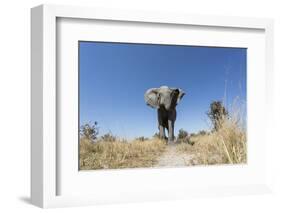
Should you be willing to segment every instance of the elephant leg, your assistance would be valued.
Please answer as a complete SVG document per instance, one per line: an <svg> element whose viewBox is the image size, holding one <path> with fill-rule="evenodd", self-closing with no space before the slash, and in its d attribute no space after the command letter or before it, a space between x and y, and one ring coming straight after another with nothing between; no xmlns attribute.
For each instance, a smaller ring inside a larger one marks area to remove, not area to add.
<svg viewBox="0 0 281 213"><path fill-rule="evenodd" d="M168 139L168 143L173 143L174 141L174 122L172 120L168 120L168 135L169 133Z"/></svg>
<svg viewBox="0 0 281 213"><path fill-rule="evenodd" d="M159 135L161 139L165 139L165 129L164 124L165 126L164 121L165 117L164 119L165 112L164 114L163 110L159 109L158 110L158 123L159 131Z"/></svg>
<svg viewBox="0 0 281 213"><path fill-rule="evenodd" d="M159 135L161 139L165 139L165 130L163 126L164 125L159 125Z"/></svg>

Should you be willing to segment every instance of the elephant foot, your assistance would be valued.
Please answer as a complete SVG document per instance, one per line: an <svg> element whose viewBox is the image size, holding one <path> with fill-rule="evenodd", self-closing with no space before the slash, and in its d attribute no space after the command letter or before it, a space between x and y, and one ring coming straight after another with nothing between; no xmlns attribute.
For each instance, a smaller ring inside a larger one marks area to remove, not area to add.
<svg viewBox="0 0 281 213"><path fill-rule="evenodd" d="M168 140L168 145L173 145L174 144L174 140Z"/></svg>

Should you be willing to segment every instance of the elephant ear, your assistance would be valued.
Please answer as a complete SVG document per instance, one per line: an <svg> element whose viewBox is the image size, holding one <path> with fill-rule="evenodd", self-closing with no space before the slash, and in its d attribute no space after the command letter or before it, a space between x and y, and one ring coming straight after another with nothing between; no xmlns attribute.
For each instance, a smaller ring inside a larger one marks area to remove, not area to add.
<svg viewBox="0 0 281 213"><path fill-rule="evenodd" d="M179 103L182 98L186 93L181 89L177 89L179 90L178 100L177 98L177 105Z"/></svg>
<svg viewBox="0 0 281 213"><path fill-rule="evenodd" d="M157 88L152 88L148 90L147 90L144 96L145 101L147 105L153 108L159 108L159 89Z"/></svg>
<svg viewBox="0 0 281 213"><path fill-rule="evenodd" d="M186 94L182 89L178 88L171 88L178 94L177 99L177 103L178 105L180 101L185 94Z"/></svg>

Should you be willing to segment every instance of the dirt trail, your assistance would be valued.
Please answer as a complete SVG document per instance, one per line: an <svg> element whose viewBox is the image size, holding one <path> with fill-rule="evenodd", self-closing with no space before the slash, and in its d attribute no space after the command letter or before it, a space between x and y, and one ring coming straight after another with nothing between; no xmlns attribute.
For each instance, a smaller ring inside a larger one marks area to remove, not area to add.
<svg viewBox="0 0 281 213"><path fill-rule="evenodd" d="M177 145L168 145L167 149L166 150L159 158L158 163L156 166L157 167L178 167L187 166L192 164L192 160L193 156L192 155L184 154L177 152Z"/></svg>

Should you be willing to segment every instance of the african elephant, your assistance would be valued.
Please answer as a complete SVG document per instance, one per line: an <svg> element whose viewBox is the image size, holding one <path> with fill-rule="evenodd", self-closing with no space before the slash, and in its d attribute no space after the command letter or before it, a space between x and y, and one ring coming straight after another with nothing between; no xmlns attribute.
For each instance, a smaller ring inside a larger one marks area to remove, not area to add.
<svg viewBox="0 0 281 213"><path fill-rule="evenodd" d="M165 133L165 127L168 131L168 143L172 143L174 140L174 125L176 118L176 107L177 105L185 94L186 93L182 90L178 88L170 88L166 86L162 86L159 88L153 88L149 89L145 92L144 97L146 104L151 107L157 109L159 134L160 138L164 139L166 138Z"/></svg>

